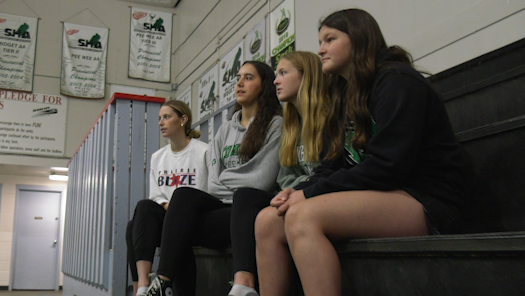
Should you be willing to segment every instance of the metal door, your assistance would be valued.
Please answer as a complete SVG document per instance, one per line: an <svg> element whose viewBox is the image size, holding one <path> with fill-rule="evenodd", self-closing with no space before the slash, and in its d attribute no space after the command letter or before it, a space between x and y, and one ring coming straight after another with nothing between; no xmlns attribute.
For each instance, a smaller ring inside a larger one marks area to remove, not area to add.
<svg viewBox="0 0 525 296"><path fill-rule="evenodd" d="M30 190L19 188L16 205L15 214L15 225L13 249L13 269L12 289L21 290L54 290L58 288L58 282L59 272L58 267L59 245L60 215L60 209L61 191Z"/></svg>

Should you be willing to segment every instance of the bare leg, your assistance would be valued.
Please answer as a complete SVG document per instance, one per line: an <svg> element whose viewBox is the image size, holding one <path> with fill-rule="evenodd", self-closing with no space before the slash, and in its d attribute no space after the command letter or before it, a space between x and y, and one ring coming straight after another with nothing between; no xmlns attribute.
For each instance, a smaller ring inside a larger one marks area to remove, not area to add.
<svg viewBox="0 0 525 296"><path fill-rule="evenodd" d="M135 296L137 293L138 286L138 282L133 282L133 296Z"/></svg>
<svg viewBox="0 0 525 296"><path fill-rule="evenodd" d="M238 284L252 288L255 288L255 280L254 275L248 272L243 271L239 271L235 273L234 278L234 284Z"/></svg>
<svg viewBox="0 0 525 296"><path fill-rule="evenodd" d="M428 233L423 207L419 202L404 191L381 192L375 191L350 191L329 194L318 196L296 204L290 207L286 214L285 231L290 250L299 273L303 287L306 296L316 295L341 296L341 272L339 259L332 243L352 238L394 237L427 235Z"/></svg>
<svg viewBox="0 0 525 296"><path fill-rule="evenodd" d="M260 290L260 295L263 296L267 295L274 296L288 295L290 289L291 271L291 259L284 231L284 221L282 217L277 216L277 210L272 207L267 207L258 214L255 225L257 266Z"/></svg>
<svg viewBox="0 0 525 296"><path fill-rule="evenodd" d="M138 287L147 287L150 285L150 281L149 274L151 271L152 266L152 262L145 260L140 260L136 262L137 266L137 269L139 278L138 283Z"/></svg>

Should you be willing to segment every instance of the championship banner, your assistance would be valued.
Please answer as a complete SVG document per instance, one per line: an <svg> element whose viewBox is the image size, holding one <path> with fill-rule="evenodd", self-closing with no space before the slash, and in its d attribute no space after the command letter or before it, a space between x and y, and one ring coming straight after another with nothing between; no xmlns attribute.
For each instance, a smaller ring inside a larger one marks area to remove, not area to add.
<svg viewBox="0 0 525 296"><path fill-rule="evenodd" d="M286 0L274 10L270 14L270 38L271 60L271 66L275 69L281 57L290 52L294 51L295 47L295 29L294 0Z"/></svg>
<svg viewBox="0 0 525 296"><path fill-rule="evenodd" d="M31 92L33 88L33 81L36 45L38 22L38 18L33 18L0 13L0 88Z"/></svg>
<svg viewBox="0 0 525 296"><path fill-rule="evenodd" d="M68 23L64 23L62 61L61 86L61 94L75 97L86 98L105 98L105 85L107 50L109 30L105 28L98 28Z"/></svg>
<svg viewBox="0 0 525 296"><path fill-rule="evenodd" d="M219 108L224 106L234 101L236 97L235 92L235 85L237 82L237 74L240 68L244 61L243 56L243 41L241 40L238 44L231 49L227 54L220 59L220 71L219 75L220 79L220 91Z"/></svg>
<svg viewBox="0 0 525 296"><path fill-rule="evenodd" d="M192 109L191 102L192 94L191 89L192 91L192 85L189 85L177 98L177 100L185 102L191 110Z"/></svg>
<svg viewBox="0 0 525 296"><path fill-rule="evenodd" d="M128 76L131 78L137 78L150 81L165 82L170 82L171 78L171 56L172 20L173 14L147 10L145 9L131 7L131 14L130 45L130 59Z"/></svg>
<svg viewBox="0 0 525 296"><path fill-rule="evenodd" d="M219 100L218 92L219 88L218 83L218 64L216 64L205 73L199 80L199 87L198 91L199 95L198 100L198 120L202 119L202 118L211 113L216 109L215 105L218 104L218 98Z"/></svg>
<svg viewBox="0 0 525 296"><path fill-rule="evenodd" d="M5 153L56 156L63 156L65 153L65 142L67 107L67 98L63 96L12 91L0 90L0 152Z"/></svg>
<svg viewBox="0 0 525 296"><path fill-rule="evenodd" d="M266 38L266 19L263 19L257 23L246 35L244 41L245 60L253 60L262 62L266 62L266 46L265 42Z"/></svg>

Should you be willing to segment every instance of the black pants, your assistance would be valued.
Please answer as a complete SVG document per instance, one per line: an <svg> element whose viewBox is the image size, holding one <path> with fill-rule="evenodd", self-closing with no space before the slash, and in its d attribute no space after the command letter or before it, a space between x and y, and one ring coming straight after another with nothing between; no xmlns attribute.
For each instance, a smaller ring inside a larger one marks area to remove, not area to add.
<svg viewBox="0 0 525 296"><path fill-rule="evenodd" d="M161 256L158 273L171 279L178 296L194 296L196 287L196 265L192 247L199 246L215 249L227 248L233 241L234 272L241 270L247 271L256 275L254 225L255 217L260 210L268 205L272 195L259 190L251 189L238 189L234 195L234 202L232 206L224 204L216 198L206 193L196 189L183 187L176 190L173 195L166 215L161 244ZM232 232L230 242L230 228Z"/></svg>
<svg viewBox="0 0 525 296"><path fill-rule="evenodd" d="M261 190L250 188L241 188L236 191L233 196L233 202L230 226L233 258L233 271L234 275L238 271L246 271L253 274L257 285L257 273L256 258L255 254L256 250L256 246L254 229L255 221L258 213L263 209L269 205L271 200L275 195Z"/></svg>
<svg viewBox="0 0 525 296"><path fill-rule="evenodd" d="M136 264L137 261L142 260L153 262L153 258L157 247L160 246L163 223L166 211L160 204L148 199L138 201L132 220L128 222L126 231L127 255L128 262L131 272L133 282L138 282L138 274Z"/></svg>

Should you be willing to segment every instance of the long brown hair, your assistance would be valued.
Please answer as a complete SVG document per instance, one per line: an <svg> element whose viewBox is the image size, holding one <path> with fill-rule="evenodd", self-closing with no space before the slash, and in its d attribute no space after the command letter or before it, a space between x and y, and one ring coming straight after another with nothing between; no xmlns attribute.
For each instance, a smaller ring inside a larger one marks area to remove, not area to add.
<svg viewBox="0 0 525 296"><path fill-rule="evenodd" d="M334 158L341 153L343 145L343 135L347 127L351 126L355 131L355 135L352 140L352 144L355 149L363 149L371 134L371 117L368 102L376 74L379 68L386 66L389 62L396 61L412 65L412 60L408 52L397 46L387 47L381 31L375 19L368 12L358 9L348 9L335 12L323 20L319 26L319 30L324 26L338 30L347 34L350 40L351 48L350 76L348 81L338 75L331 75L330 89L334 104L328 116L327 132L332 143L326 158Z"/></svg>
<svg viewBox="0 0 525 296"><path fill-rule="evenodd" d="M192 120L192 116L191 111L187 104L185 102L178 100L170 100L165 102L162 106L167 106L171 107L174 111L181 119L183 115L186 115L188 119L185 125L185 134L190 138L198 138L201 136L201 132L193 129L191 128Z"/></svg>
<svg viewBox="0 0 525 296"><path fill-rule="evenodd" d="M304 160L313 163L319 162L319 156L323 147L323 131L325 126L326 120L331 104L330 96L328 94L328 85L329 79L328 75L322 72L322 64L319 57L315 53L300 51L296 51L287 54L281 58L291 63L294 68L302 74L301 84L297 93L297 100L301 113L292 103L285 103L284 110L282 136L280 151L280 162L281 166L291 166L298 163L298 159L296 145L300 138L302 140L304 148Z"/></svg>
<svg viewBox="0 0 525 296"><path fill-rule="evenodd" d="M239 157L244 160L250 160L260 149L264 143L270 122L275 115L282 115L282 107L277 99L276 88L273 82L275 79L275 75L271 67L264 63L256 61L246 61L242 65L248 64L253 65L261 79L261 91L257 100L257 112L245 135L238 153ZM236 103L234 113L242 108L241 104Z"/></svg>

